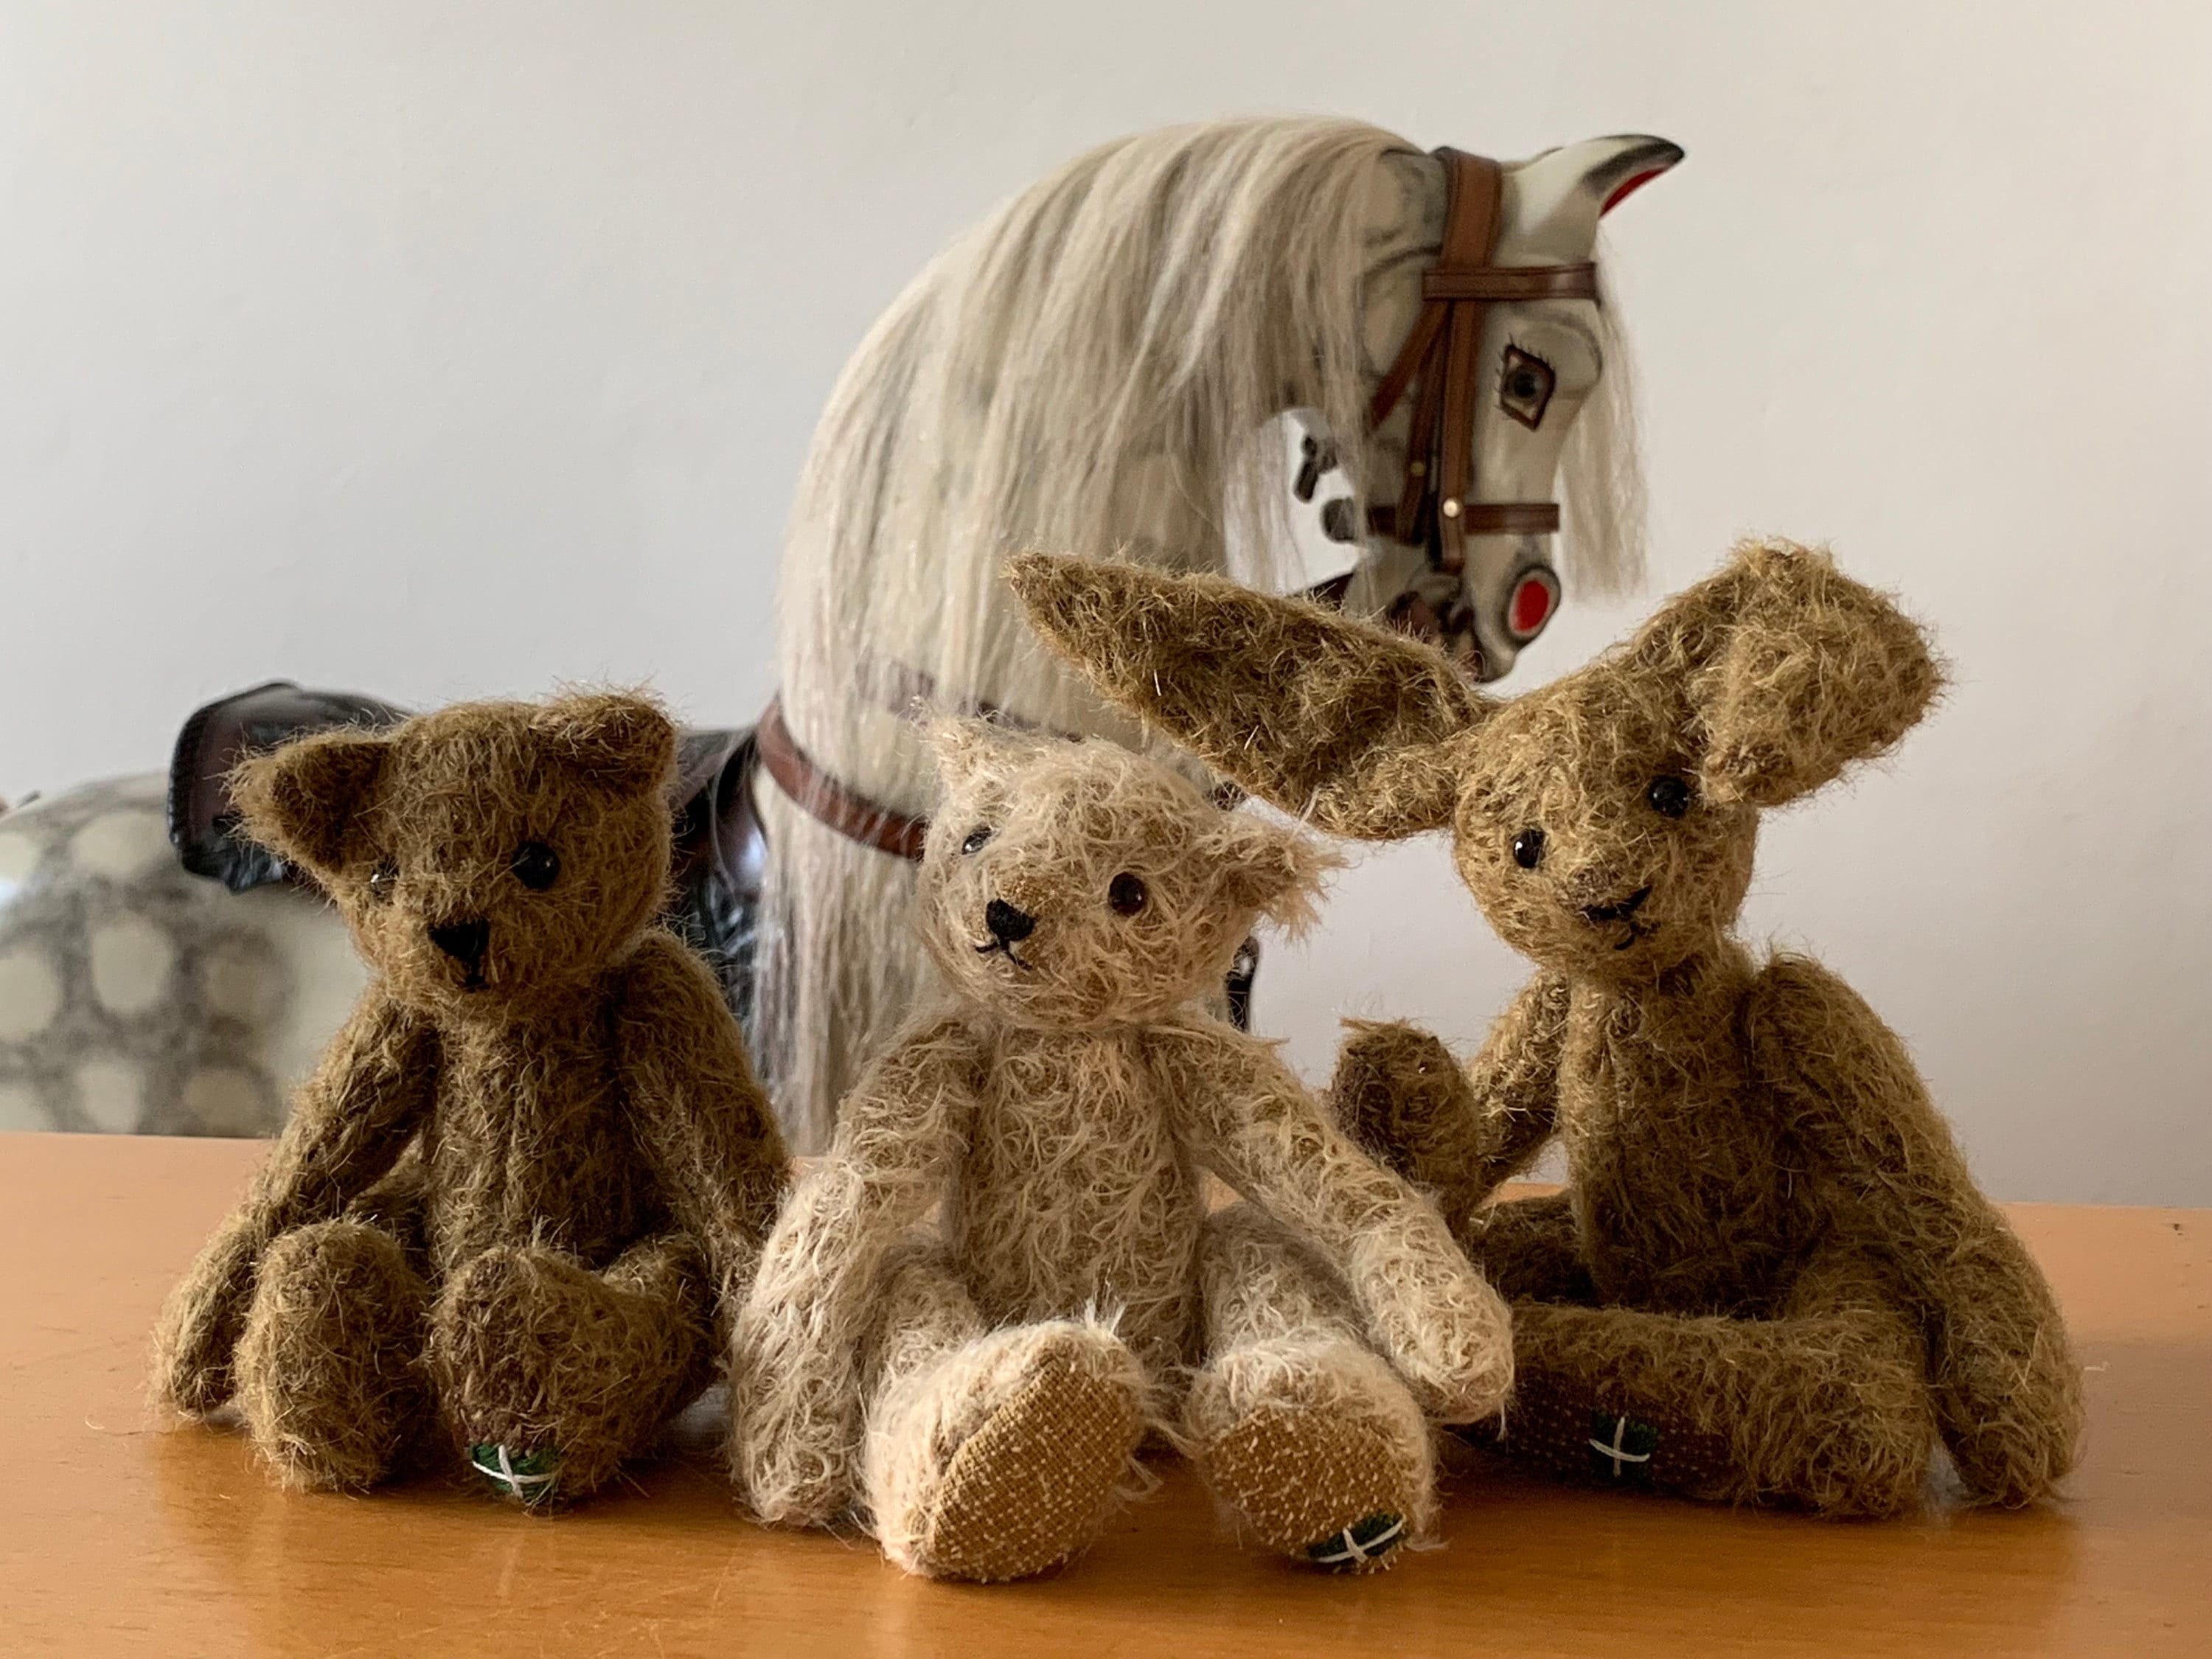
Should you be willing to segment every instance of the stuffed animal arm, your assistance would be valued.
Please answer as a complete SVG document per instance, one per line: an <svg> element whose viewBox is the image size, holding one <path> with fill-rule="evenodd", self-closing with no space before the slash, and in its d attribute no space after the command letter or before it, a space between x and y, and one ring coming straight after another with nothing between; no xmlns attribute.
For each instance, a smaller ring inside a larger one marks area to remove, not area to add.
<svg viewBox="0 0 2212 1659"><path fill-rule="evenodd" d="M371 995L351 1015L295 1099L289 1120L236 1211L204 1249L169 1308L156 1342L155 1395L179 1410L201 1415L219 1408L234 1393L233 1356L243 1326L261 1251L279 1235L313 1223L331 1221L388 1173L415 1133L434 1094L438 1066L436 1036L428 1024L387 1000Z"/></svg>
<svg viewBox="0 0 2212 1659"><path fill-rule="evenodd" d="M792 1188L735 1326L732 1376L732 1466L757 1515L791 1525L824 1525L845 1504L854 1488L863 1359L855 1334L866 1328L889 1254L925 1219L949 1185L974 1097L971 1078L980 1060L959 1021L927 1024L876 1060L841 1106L832 1149Z"/></svg>
<svg viewBox="0 0 2212 1659"><path fill-rule="evenodd" d="M1505 1308L1495 1291L1468 1265L1436 1210L1350 1141L1268 1048L1238 1034L1192 1028L1161 1031L1155 1056L1169 1095L1182 1105L1195 1157L1245 1198L1310 1238L1329 1260L1341 1264L1380 1349L1400 1372L1428 1415L1443 1422L1470 1422L1495 1413L1511 1385L1510 1345Z"/></svg>
<svg viewBox="0 0 2212 1659"><path fill-rule="evenodd" d="M616 1012L624 1091L636 1140L652 1164L681 1229L701 1242L726 1310L734 1310L753 1276L762 1241L773 1223L787 1175L781 1139L715 981L705 963L670 934L648 937L629 965Z"/></svg>

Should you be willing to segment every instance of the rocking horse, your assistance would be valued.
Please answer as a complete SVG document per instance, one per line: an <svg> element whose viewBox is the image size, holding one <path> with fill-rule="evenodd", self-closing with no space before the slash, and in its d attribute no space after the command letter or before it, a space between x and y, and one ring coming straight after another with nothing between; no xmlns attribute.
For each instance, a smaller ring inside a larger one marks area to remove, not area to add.
<svg viewBox="0 0 2212 1659"><path fill-rule="evenodd" d="M1036 651L997 577L1005 556L1030 546L1219 570L1272 591L1310 590L1443 644L1474 678L1502 677L1562 601L1555 538L1577 586L1600 592L1632 580L1639 564L1639 502L1623 354L1593 255L1601 216L1682 155L1651 137L1595 138L1507 165L1448 149L1428 154L1380 128L1334 118L1249 118L1164 130L1109 143L1063 167L952 243L894 301L848 362L817 428L787 535L779 624L780 692L753 728L689 734L680 790L678 922L716 957L795 1148L818 1150L856 1069L908 1008L927 969L893 919L909 895L933 783L909 712L915 702L1139 746L1140 730ZM146 857L120 873L80 869L71 850L111 816L144 841L161 790L148 780L83 786L0 821L0 870L23 864L25 878L0 889L0 956L51 964L54 1009L34 1029L0 1030L0 1127L193 1128L187 1105L167 1099L90 1109L82 1083L119 1041L149 1074L185 1074L218 1049L235 1100L217 1133L276 1127L283 1078L273 1054L313 1054L328 1031L294 1029L351 995L301 994L292 963L343 961L311 940L338 922L303 907L227 909L222 890ZM184 732L167 792L168 831L187 868L243 890L285 873L231 833L220 779L240 753L325 723L391 719L385 705L276 684L200 710ZM112 910L156 916L180 965L167 991L119 1021L82 969L84 936ZM262 976L272 1031L242 1030L192 976L216 933ZM1225 993L1240 1012L1253 966L1247 956Z"/></svg>

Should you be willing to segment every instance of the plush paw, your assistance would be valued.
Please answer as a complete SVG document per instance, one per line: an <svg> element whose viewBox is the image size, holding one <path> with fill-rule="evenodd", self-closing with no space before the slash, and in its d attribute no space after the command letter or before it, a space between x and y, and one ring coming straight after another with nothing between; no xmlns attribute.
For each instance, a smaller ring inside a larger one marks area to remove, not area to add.
<svg viewBox="0 0 2212 1659"><path fill-rule="evenodd" d="M163 1308L156 1332L152 1387L156 1399L173 1410L192 1416L205 1416L222 1407L234 1392L234 1355L253 1290L258 1232L234 1221L209 1243L187 1279L174 1291Z"/></svg>
<svg viewBox="0 0 2212 1659"><path fill-rule="evenodd" d="M1467 1113L1468 1085L1456 1060L1438 1038L1414 1025L1401 1022L1346 1021L1349 1034L1341 1048L1328 1096L1340 1127L1379 1162L1419 1184L1435 1184L1428 1167L1436 1142L1446 1138L1456 1118Z"/></svg>

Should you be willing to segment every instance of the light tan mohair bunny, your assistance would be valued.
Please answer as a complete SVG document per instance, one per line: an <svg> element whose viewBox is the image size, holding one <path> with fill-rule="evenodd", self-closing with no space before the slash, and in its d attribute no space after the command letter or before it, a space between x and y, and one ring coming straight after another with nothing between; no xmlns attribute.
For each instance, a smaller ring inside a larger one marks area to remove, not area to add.
<svg viewBox="0 0 2212 1659"><path fill-rule="evenodd" d="M1481 696L1428 647L1298 601L1267 598L1217 580L1024 555L1009 570L1038 628L1114 702L1162 729L1258 796L1340 834L1379 841L1449 829L1457 871L1498 935L1538 969L1465 1071L1433 1037L1401 1024L1359 1027L1340 1058L1333 1100L1347 1129L1439 1198L1465 1248L1513 1301L1517 1381L1504 1447L1553 1469L1730 1501L1774 1501L1835 1514L1893 1514L1917 1505L1939 1439L1976 1497L2014 1504L2047 1495L2075 1461L2081 1425L2080 1378L2051 1291L2003 1218L1981 1194L1898 1037L1838 979L1802 956L1755 957L1735 935L1763 811L1802 799L1900 739L1929 707L1942 677L1921 630L1886 598L1842 574L1825 554L1781 542L1747 542L1715 576L1673 598L1632 640L1574 673L1509 702ZM1489 1201L1554 1136L1565 1145L1568 1190L1533 1201Z"/></svg>
<svg viewBox="0 0 2212 1659"><path fill-rule="evenodd" d="M945 723L934 731L946 796L931 826L921 876L920 922L951 995L904 1030L842 1104L834 1148L791 1194L735 1333L733 1469L755 1511L769 1522L820 1525L856 1510L894 1560L915 1573L986 1581L1025 1577L1070 1558L1097 1534L1150 1429L1184 1447L1247 1532L1267 1547L1339 1568L1377 1565L1434 1516L1431 1419L1466 1423L1493 1414L1511 1381L1504 1307L1458 1249L1436 1207L1352 1143L1269 1049L1203 1010L1257 915L1300 922L1328 860L1306 837L1251 815L1224 812L1182 776L1106 742L1025 738L976 723ZM1209 1214L1202 1180L1212 1173L1246 1200Z"/></svg>

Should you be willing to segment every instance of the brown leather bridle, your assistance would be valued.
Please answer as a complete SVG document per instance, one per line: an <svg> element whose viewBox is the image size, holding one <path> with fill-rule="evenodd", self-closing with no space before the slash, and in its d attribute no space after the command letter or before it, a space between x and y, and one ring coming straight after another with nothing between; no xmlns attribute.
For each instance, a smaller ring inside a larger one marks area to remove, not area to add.
<svg viewBox="0 0 2212 1659"><path fill-rule="evenodd" d="M1381 427L1410 389L1413 396L1402 485L1397 503L1369 508L1370 528L1412 545L1435 540L1437 567L1456 576L1465 568L1464 538L1471 534L1547 534L1559 530L1559 509L1557 502L1486 502L1473 501L1473 432L1486 391L1480 380L1482 338L1488 306L1497 301L1599 297L1595 263L1502 267L1492 264L1503 221L1503 170L1495 161L1446 148L1433 152L1446 167L1448 194L1446 221L1438 259L1423 274L1423 309L1396 358L1375 391L1368 410L1370 430Z"/></svg>
<svg viewBox="0 0 2212 1659"><path fill-rule="evenodd" d="M1433 153L1447 169L1447 210L1440 254L1423 276L1423 307L1405 343L1371 397L1368 414L1370 432L1387 420L1409 390L1413 396L1401 490L1397 503L1369 507L1370 529L1415 546L1432 543L1437 568L1455 575L1464 571L1467 535L1553 533L1561 517L1558 503L1473 501L1473 430L1486 391L1480 377L1483 330L1489 305L1498 301L1598 297L1595 264L1502 267L1492 264L1503 223L1503 168L1494 161L1443 147ZM788 732L778 698L771 701L757 729L761 762L785 794L811 816L846 838L895 856L920 860L927 820L886 807L843 784L808 756Z"/></svg>

